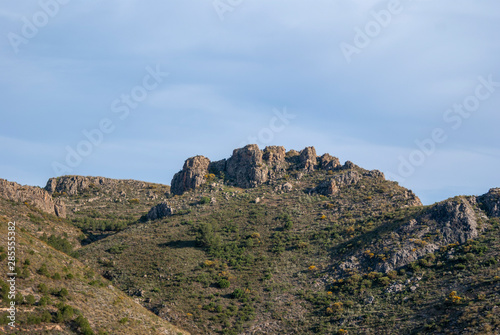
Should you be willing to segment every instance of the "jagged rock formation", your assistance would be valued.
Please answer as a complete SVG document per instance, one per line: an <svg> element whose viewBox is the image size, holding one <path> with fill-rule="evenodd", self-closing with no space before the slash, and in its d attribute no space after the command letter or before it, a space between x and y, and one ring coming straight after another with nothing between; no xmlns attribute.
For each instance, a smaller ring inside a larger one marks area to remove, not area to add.
<svg viewBox="0 0 500 335"><path fill-rule="evenodd" d="M125 188L133 188L140 189L145 188L151 183L133 180L123 180L100 177L84 176L61 176L63 177L50 178L45 186L45 190L52 194L55 193L65 194L71 196L82 194L92 188L99 189L106 193L119 193Z"/></svg>
<svg viewBox="0 0 500 335"><path fill-rule="evenodd" d="M318 165L318 158L314 147L307 147L299 153L293 149L288 152L281 146L269 146L262 150L255 144L251 144L244 147L234 150L232 156L228 159L212 162L207 158L202 156L198 156L188 159L184 165L183 170L177 173L172 180L172 192L175 194L181 194L188 190L197 188L206 181L205 177L208 173L223 174L230 184L238 187L247 188L252 188L262 184L274 181L282 177L290 170L303 170L310 173L319 167L326 170L332 170L341 166L338 158L326 154L321 157Z"/></svg>
<svg viewBox="0 0 500 335"><path fill-rule="evenodd" d="M488 216L496 217L500 217L500 188L493 188L489 190L489 192L477 198L478 202L482 205L486 212Z"/></svg>
<svg viewBox="0 0 500 335"><path fill-rule="evenodd" d="M441 247L454 243L462 244L469 240L477 237L479 232L478 225L474 208L475 198L459 198L447 200L433 206L414 219L410 220L397 228L391 231L389 235L381 237L372 243L369 249L363 253L359 252L349 257L345 262L340 265L341 270L360 270L364 268L371 267L380 272L387 272L399 268L417 260L424 256L437 250ZM374 259L374 255L385 255L384 260ZM385 253L384 249L393 251L389 254Z"/></svg>
<svg viewBox="0 0 500 335"><path fill-rule="evenodd" d="M314 147L307 147L300 152L299 161L299 168L304 170L308 172L314 171L315 167L317 164L317 160L316 151Z"/></svg>
<svg viewBox="0 0 500 335"><path fill-rule="evenodd" d="M14 182L10 182L0 178L0 197L10 200L24 202L26 202L47 213L56 215L60 217L66 217L66 208L64 203L58 199L54 200L47 191L38 187L26 186L22 186Z"/></svg>
<svg viewBox="0 0 500 335"><path fill-rule="evenodd" d="M163 202L151 208L147 215L148 220L154 220L173 215L175 211L174 210L167 202Z"/></svg>
<svg viewBox="0 0 500 335"><path fill-rule="evenodd" d="M209 159L203 156L197 156L187 159L183 167L182 171L175 174L171 183L171 192L174 194L181 194L188 190L197 188L198 187L205 182L208 172L208 168L210 163Z"/></svg>
<svg viewBox="0 0 500 335"><path fill-rule="evenodd" d="M315 193L321 194L326 196L336 194L339 190L339 189L335 180L333 179L328 179L330 180L325 180L318 185L313 191Z"/></svg>
<svg viewBox="0 0 500 335"><path fill-rule="evenodd" d="M322 170L333 170L341 166L339 159L336 157L331 156L331 155L327 153L325 154L319 158L319 164Z"/></svg>
<svg viewBox="0 0 500 335"><path fill-rule="evenodd" d="M268 180L268 167L263 164L263 154L257 145L248 145L243 148L234 150L232 157L228 159L226 166L226 175L230 180L234 180L235 185L245 188L250 188L262 184Z"/></svg>

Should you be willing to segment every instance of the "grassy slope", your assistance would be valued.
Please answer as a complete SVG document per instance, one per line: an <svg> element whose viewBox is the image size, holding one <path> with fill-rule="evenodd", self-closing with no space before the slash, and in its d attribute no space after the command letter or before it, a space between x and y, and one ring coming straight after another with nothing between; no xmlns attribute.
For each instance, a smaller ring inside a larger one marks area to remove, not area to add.
<svg viewBox="0 0 500 335"><path fill-rule="evenodd" d="M421 332L424 326L434 331L463 325L446 325L446 316L458 316L468 308L465 304L445 305L445 297L456 287L459 295L481 281L489 282L484 288L487 299L470 302L480 309L490 308L499 302L490 296L497 286L493 273L499 269L496 265L484 266L486 260L497 256L496 244L486 252L475 254L474 271L469 271L472 265L467 263L465 269L454 267L456 262L428 260L424 268L412 263L412 269L391 274L388 282L381 274L370 273L370 269L339 284L331 267L343 260L344 248L364 248L380 232L380 227L393 228L420 214L426 208L405 206L404 190L394 183L380 180L363 180L355 186L345 187L336 197L310 196L302 191L312 187L325 176L322 171L293 182L296 191L276 195L268 185L248 191L224 186L222 191L199 190L169 200L181 213L161 220L133 225L117 234L85 247L80 251L83 259L98 268L122 290L138 297L146 307L175 324L196 334L219 333L249 333L253 332L290 334L299 333L334 333L346 328L351 334L399 334L403 328L407 332ZM404 289L401 293L387 294L386 290L402 281ZM428 313L430 307L439 308L442 318L432 318ZM199 204L203 196L215 198L215 204ZM499 318L495 317L484 323L494 328ZM469 298L480 293L473 290L468 293ZM482 246L486 241L481 237L478 241ZM411 287L418 282L419 287L412 291ZM368 302L373 295L374 303Z"/></svg>
<svg viewBox="0 0 500 335"><path fill-rule="evenodd" d="M58 309L57 305L61 303L68 305L79 311L87 319L95 333L122 334L175 334L184 333L145 309L132 299L114 287L97 273L77 260L49 246L38 239L37 229L33 229L33 224L39 224L43 230L59 227L63 230L67 230L69 237L72 231L81 234L69 225L53 217L47 216L22 204L15 204L3 201L0 217L0 244L3 248L0 254L2 273L0 279L6 280L7 259L4 259L6 251L7 222L16 219L17 247L16 253L18 268L17 289L25 297L25 303L19 306L17 317L19 328L17 334L40 334L44 333L77 334L81 333L75 322L77 314L68 312L66 319L56 322ZM3 324L7 300L2 299L0 305ZM40 298L46 296L51 301L46 305L41 307ZM2 325L1 332L14 333L8 326ZM34 296L35 304L26 303L30 295ZM43 221L31 221L29 218L43 217ZM42 283L46 284L46 293L38 287ZM61 296L61 289L66 289L69 294ZM40 270L45 263L46 272ZM35 234L28 232L35 230Z"/></svg>

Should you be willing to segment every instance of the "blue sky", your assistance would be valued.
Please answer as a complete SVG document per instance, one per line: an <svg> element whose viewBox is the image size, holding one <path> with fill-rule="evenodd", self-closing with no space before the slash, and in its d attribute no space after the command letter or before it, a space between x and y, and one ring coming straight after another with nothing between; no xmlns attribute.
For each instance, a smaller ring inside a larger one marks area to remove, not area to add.
<svg viewBox="0 0 500 335"><path fill-rule="evenodd" d="M319 154L327 152L368 169L380 169L390 178L411 189L427 204L460 194L482 194L492 187L500 187L500 131L500 64L497 59L500 52L500 3L492 1L432 0L379 1L371 0L344 1L338 0L298 1L230 0L200 1L188 0L173 2L128 0L112 1L45 0L41 1L4 1L0 6L0 92L2 119L0 126L0 177L24 184L44 186L48 178L60 174L96 175L114 178L136 179L169 184L174 173L179 170L187 157L202 154L213 160L229 157L233 149L252 141L260 146L279 145L298 150L313 145ZM68 154L72 149L81 158L68 161ZM94 135L92 144L85 135L84 131Z"/></svg>

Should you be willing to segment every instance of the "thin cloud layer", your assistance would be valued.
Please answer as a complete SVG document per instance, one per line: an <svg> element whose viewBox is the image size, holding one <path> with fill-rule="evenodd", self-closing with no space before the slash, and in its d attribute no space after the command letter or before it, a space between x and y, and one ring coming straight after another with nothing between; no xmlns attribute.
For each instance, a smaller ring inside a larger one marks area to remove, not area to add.
<svg viewBox="0 0 500 335"><path fill-rule="evenodd" d="M500 184L496 167L500 162L498 151L500 118L496 108L500 101L500 66L496 59L499 52L500 4L463 1L319 1L312 3L300 1L244 1L221 8L214 2L185 1L178 3L127 1L75 1L48 0L37 3L8 2L0 11L3 22L0 43L0 94L3 109L0 136L3 158L0 168L0 177L29 184L44 185L47 178L57 174L53 167L54 161L66 165L71 174L88 174L131 178L167 183L189 155L202 154L215 159L226 157L238 146L253 139L261 146L274 144L297 149L310 145L368 168L377 168L416 192L427 204L457 193L481 194ZM457 130L445 119L446 111L457 104L470 103L481 78L486 79L492 77L492 93L466 116ZM294 116L283 128L270 126L276 110L285 109ZM153 79L144 82L149 68L169 73L156 88L149 90ZM79 148L87 153L76 166L67 166L68 147L78 153ZM113 102L127 97L131 98L128 116L116 112ZM109 120L112 131L97 136L102 120ZM437 143L432 137L434 129L442 129L447 140ZM90 141L84 132L95 134L91 149L81 146L82 141ZM434 149L426 151L417 144L434 140ZM413 173L402 173L402 161L412 164ZM342 45L351 45L356 51L347 57Z"/></svg>

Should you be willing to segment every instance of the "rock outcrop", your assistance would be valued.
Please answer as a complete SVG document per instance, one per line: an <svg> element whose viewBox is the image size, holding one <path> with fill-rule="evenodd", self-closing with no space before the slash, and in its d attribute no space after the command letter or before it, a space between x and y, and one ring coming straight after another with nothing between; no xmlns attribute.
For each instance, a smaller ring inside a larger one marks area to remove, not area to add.
<svg viewBox="0 0 500 335"><path fill-rule="evenodd" d="M167 202L163 202L151 208L147 215L148 220L154 220L173 215L175 211L174 210Z"/></svg>
<svg viewBox="0 0 500 335"><path fill-rule="evenodd" d="M209 172L210 160L203 156L196 156L191 158L187 159L181 171L175 174L171 183L171 192L174 194L179 195L190 189L194 189L198 187L203 184L206 180L206 176Z"/></svg>
<svg viewBox="0 0 500 335"><path fill-rule="evenodd" d="M300 152L293 150L287 152L283 146L269 146L261 150L254 143L235 150L230 158L212 162L208 158L201 156L192 157L186 161L182 170L173 176L171 187L171 193L180 195L188 190L195 189L203 184L206 180L206 174L213 174L224 178L227 183L233 186L244 188L252 188L267 183L273 183L291 172L298 170L302 173L310 173L318 169L328 170L347 169L354 169L358 166L348 162L342 167L338 158L325 154L318 158L314 147L307 147ZM345 176L339 176L337 182L338 186L355 183L362 177L357 171L348 171ZM318 193L325 194L335 194L336 187L331 183L318 188Z"/></svg>
<svg viewBox="0 0 500 335"><path fill-rule="evenodd" d="M227 160L226 171L226 175L230 181L234 182L238 187L247 188L255 187L266 182L268 179L268 167L263 164L263 154L257 145L248 145L243 148L234 150L232 156Z"/></svg>
<svg viewBox="0 0 500 335"><path fill-rule="evenodd" d="M71 176L62 176L64 177L50 178L44 188L50 193L65 193L72 196L77 195L82 193L86 190L92 185L102 185L107 182L107 178L99 177L72 176Z"/></svg>
<svg viewBox="0 0 500 335"><path fill-rule="evenodd" d="M315 193L321 194L326 196L333 195L337 193L338 193L339 189L335 180L333 179L329 179L320 183L313 191Z"/></svg>
<svg viewBox="0 0 500 335"><path fill-rule="evenodd" d="M352 170L342 173L341 173L321 182L312 192L328 196L336 194L339 190L339 187L342 187L351 185L356 184L361 180L362 176L359 172Z"/></svg>
<svg viewBox="0 0 500 335"><path fill-rule="evenodd" d="M319 163L320 167L324 170L334 170L341 166L339 159L336 157L331 156L331 155L327 153L325 154L319 158Z"/></svg>
<svg viewBox="0 0 500 335"><path fill-rule="evenodd" d="M373 242L369 250L363 253L359 252L346 258L348 259L339 268L346 270L362 270L370 267L380 272L385 272L402 267L417 260L430 253L434 252L443 246L454 244L462 244L469 240L477 237L479 233L478 225L474 208L474 201L469 199L461 197L444 201L435 205L416 217L393 230L387 235L381 237ZM385 258L374 262L373 255L383 254ZM393 250L393 253L386 254L383 250Z"/></svg>
<svg viewBox="0 0 500 335"><path fill-rule="evenodd" d="M48 192L42 188L29 186L22 186L14 182L10 182L0 178L0 197L10 200L22 202L26 202L47 213L56 215L60 217L66 217L66 208L64 203L58 199L54 200Z"/></svg>
<svg viewBox="0 0 500 335"><path fill-rule="evenodd" d="M149 187L156 187L161 185L134 180L126 180L88 176L63 176L55 178L50 178L45 186L45 190L52 194L59 194L71 196L76 196L84 194L86 192L93 191L118 196L125 193L128 190L132 190L145 189Z"/></svg>
<svg viewBox="0 0 500 335"><path fill-rule="evenodd" d="M491 188L489 192L477 198L477 200L481 205L484 209L487 215L491 217L500 217L500 188Z"/></svg>
<svg viewBox="0 0 500 335"><path fill-rule="evenodd" d="M317 158L316 151L314 147L307 147L300 152L299 161L299 167L300 169L304 169L305 171L310 172L314 171L317 164Z"/></svg>

